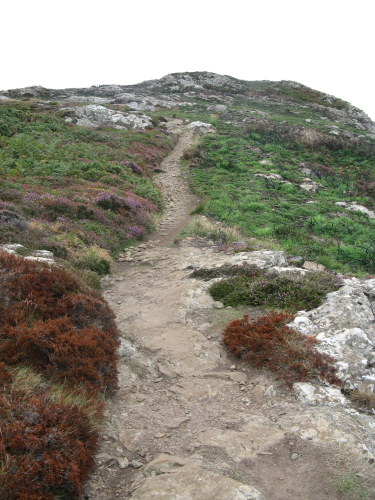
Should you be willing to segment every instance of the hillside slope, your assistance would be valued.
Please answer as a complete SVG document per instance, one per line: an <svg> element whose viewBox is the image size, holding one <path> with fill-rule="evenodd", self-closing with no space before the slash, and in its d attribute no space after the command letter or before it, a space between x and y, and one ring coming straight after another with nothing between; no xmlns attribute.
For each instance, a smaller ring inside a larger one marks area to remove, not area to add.
<svg viewBox="0 0 375 500"><path fill-rule="evenodd" d="M167 139L163 120L171 116L212 123L217 129L217 136L207 136L191 154L190 182L195 192L207 200L205 211L206 215L242 228L248 236L264 239L308 260L316 260L330 269L354 272L374 272L375 144L375 125L364 112L337 98L314 90L295 82L243 81L227 76L203 72L174 74L135 85L104 85L87 88L55 90L38 87L10 90L0 93L2 117L0 160L3 174L18 179L51 176L50 187L61 187L55 192L64 197L63 180L71 177L96 182L96 192L109 190L108 185L117 183L117 195L123 195L127 188L120 189L120 183L127 179L135 186L134 193L152 202L151 211L162 205L157 193L148 180L172 142ZM99 237L98 246L109 250L112 255L126 246L126 236L116 229L118 243L105 246L95 221L89 226ZM89 195L89 202L82 210L86 215L75 215L67 207L58 210L64 218L96 219L86 216L97 202ZM74 201L82 190L93 193L90 185L82 186L80 179L75 190L70 190L69 195ZM4 177L1 185L16 189L17 182L5 182ZM128 129L143 130L143 134L129 135ZM133 226L133 234L145 231ZM14 201L8 192L4 201ZM97 132L86 131L85 127L91 128ZM82 260L94 259L85 255ZM132 168L133 178L128 177ZM106 232L103 237L110 240Z"/></svg>
<svg viewBox="0 0 375 500"><path fill-rule="evenodd" d="M165 500L173 500L179 495L203 500L318 498L336 499L373 498L375 337L375 125L364 112L341 100L294 82L245 81L205 72L174 74L135 85L110 85L56 90L37 87L0 91L0 373L1 385L0 500L76 498L149 500L156 492ZM241 344L252 329L260 334L257 341Z"/></svg>

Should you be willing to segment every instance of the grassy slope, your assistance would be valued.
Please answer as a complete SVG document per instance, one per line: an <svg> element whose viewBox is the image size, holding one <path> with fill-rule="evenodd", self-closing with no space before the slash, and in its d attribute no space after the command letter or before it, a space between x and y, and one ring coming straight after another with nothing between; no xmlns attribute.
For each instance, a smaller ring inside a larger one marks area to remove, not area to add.
<svg viewBox="0 0 375 500"><path fill-rule="evenodd" d="M205 91L224 96L229 93L233 100L226 115L220 117L207 114L207 101L185 96L195 107L163 110L164 115L212 122L217 128L217 135L207 135L187 156L192 188L207 201L198 210L212 218L240 228L245 235L258 239L265 245L321 262L330 269L361 274L374 271L374 220L339 207L335 201L356 201L374 210L375 163L373 147L362 144L356 127L335 122L329 109L345 109L348 105L337 99L327 103L324 95L303 87L297 88L275 82L257 82L239 89L206 87ZM98 425L102 415L105 386L96 376L109 370L116 379L114 367L117 336L111 312L96 293L68 274L66 290L61 288L62 276L49 274L50 284L42 279L37 303L29 300L29 291L17 284L14 275L20 261L2 253L0 267L2 286L6 292L0 299L4 324L0 324L0 367L2 423L0 490L7 500L18 498L77 498L87 470L92 466L98 437ZM1 224L0 243L20 242L30 249L51 249L60 263L90 284L99 286L98 276L109 271L111 258L152 228L152 213L163 209L162 200L153 179L154 170L172 147L174 138L157 129L138 133L107 128L87 130L64 122L63 103L51 104L45 100L0 102L0 208ZM299 188L303 178L299 163L308 163L314 171L312 178L323 186L315 195ZM22 283L36 283L43 266L29 263L18 277ZM94 305L108 321L94 332L91 324L76 322L90 319ZM258 173L276 173L292 183L288 185L254 176ZM4 217L28 221L28 230L21 230L5 221ZM98 347L108 346L108 334L114 340L106 356L100 356ZM46 461L56 465L53 476L40 460L41 452ZM54 367L39 362L47 348ZM12 306L4 283L15 288ZM61 386L59 363L69 374ZM81 367L84 359L92 365L91 373ZM82 343L77 347L75 334L79 326ZM334 127L342 134L339 138L329 133ZM357 139L341 139L347 132ZM22 273L35 274L33 278L24 279ZM45 306L50 299L54 307ZM166 92L155 89L155 95Z"/></svg>
<svg viewBox="0 0 375 500"><path fill-rule="evenodd" d="M88 130L63 122L64 113L56 106L34 102L13 101L0 104L0 214L13 215L28 222L29 228L24 232L11 225L2 223L0 243L18 242L30 249L50 249L94 285L98 286L97 274L108 272L111 259L115 254L149 231L153 223L151 214L163 208L163 201L151 177L162 159L173 147L173 138L161 130L156 129L136 132L103 127L99 130ZM111 205L100 200L104 195L122 198Z"/></svg>
<svg viewBox="0 0 375 500"><path fill-rule="evenodd" d="M323 109L307 108L304 97L295 103L265 102L250 100L242 96L236 96L234 103L223 117L208 115L204 108L208 105L202 102L194 112L181 111L174 115L211 122L217 129L217 134L205 136L194 154L195 158L189 169L191 185L195 192L207 200L204 212L207 216L241 228L245 235L263 240L270 247L282 249L291 254L300 255L306 260L314 260L333 270L359 274L375 272L375 219L371 219L359 212L347 211L335 202L359 203L371 210L375 210L375 141L360 139L360 132L352 125L346 125L325 118ZM307 192L299 187L306 175L301 170L301 163L309 166L314 172L308 176L321 185L317 193ZM271 181L255 175L259 173L268 175L274 172L292 184L284 184L277 180ZM329 133L333 130L339 132L339 136ZM322 104L321 98L312 104ZM265 159L272 164L261 164ZM343 108L341 100L336 107ZM260 115L251 111L267 113Z"/></svg>

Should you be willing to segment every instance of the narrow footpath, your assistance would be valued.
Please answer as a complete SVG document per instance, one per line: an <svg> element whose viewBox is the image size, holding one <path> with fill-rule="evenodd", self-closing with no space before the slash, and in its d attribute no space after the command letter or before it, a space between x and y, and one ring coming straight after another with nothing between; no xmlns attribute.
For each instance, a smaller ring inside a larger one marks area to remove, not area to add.
<svg viewBox="0 0 375 500"><path fill-rule="evenodd" d="M301 406L292 392L280 386L271 374L240 364L228 354L221 344L221 333L226 323L242 315L244 311L218 307L206 292L207 284L189 277L196 262L216 258L209 250L213 242L190 238L171 246L177 234L189 221L189 214L198 201L189 190L186 176L180 170L180 157L193 142L193 131L183 126L180 120L172 120L167 125L181 136L176 147L161 165L163 172L158 177L167 207L156 231L127 257L128 262L117 263L114 274L103 280L103 295L115 312L121 335L119 370L119 390L108 403L97 462L99 466L86 483L85 498L92 500L132 499L137 500L292 500L341 499L336 484L329 479L339 460L346 462L333 445L341 435L340 429L351 423L342 423L332 409L325 407L314 408ZM256 315L262 312L247 308L246 312ZM218 262L225 257L217 255Z"/></svg>

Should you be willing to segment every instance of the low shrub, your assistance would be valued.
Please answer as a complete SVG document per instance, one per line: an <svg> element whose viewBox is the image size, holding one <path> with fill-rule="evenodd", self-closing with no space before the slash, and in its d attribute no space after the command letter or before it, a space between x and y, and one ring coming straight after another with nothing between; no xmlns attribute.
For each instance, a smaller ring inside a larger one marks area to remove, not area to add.
<svg viewBox="0 0 375 500"><path fill-rule="evenodd" d="M62 389L53 389L39 376L28 369L9 370L4 364L0 362L0 378L1 382L0 407L1 426L0 459L2 466L0 470L0 495L2 500L26 499L31 500L52 500L56 498L79 499L86 473L94 466L94 457L98 442L98 426L102 417L103 403L93 399L89 400L82 395L67 392Z"/></svg>
<svg viewBox="0 0 375 500"><path fill-rule="evenodd" d="M261 269L256 266L244 264L236 266L225 266L211 270L203 269L197 270L192 273L192 277L202 278L208 280L219 277L224 277L224 279L213 284L209 289L211 296L216 300L221 301L227 306L249 305L254 306L263 306L284 309L294 312L303 309L309 310L319 306L327 293L338 289L342 284L342 280L326 272L308 272L304 276L292 273L280 273Z"/></svg>
<svg viewBox="0 0 375 500"><path fill-rule="evenodd" d="M101 392L111 392L117 387L116 354L119 334L114 319L114 314L100 296L80 283L66 271L58 268L49 269L46 265L27 261L0 251L0 360L12 366L23 364L32 367L47 377L60 382L65 380L70 386L83 385L92 395Z"/></svg>
<svg viewBox="0 0 375 500"><path fill-rule="evenodd" d="M247 361L257 368L266 368L276 373L278 378L289 386L296 382L305 382L317 378L325 380L333 384L342 384L337 377L333 359L315 349L318 342L315 338L303 335L286 325L295 317L289 314L271 311L266 315L249 320L249 316L245 315L239 320L235 320L228 324L223 333L223 342L235 356L239 357L243 361Z"/></svg>

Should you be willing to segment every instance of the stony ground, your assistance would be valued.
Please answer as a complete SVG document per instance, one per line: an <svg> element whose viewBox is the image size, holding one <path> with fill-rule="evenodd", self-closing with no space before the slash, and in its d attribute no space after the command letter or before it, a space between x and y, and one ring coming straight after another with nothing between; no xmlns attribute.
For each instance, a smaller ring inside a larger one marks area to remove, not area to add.
<svg viewBox="0 0 375 500"><path fill-rule="evenodd" d="M267 371L258 371L231 358L221 344L221 333L225 324L247 312L254 316L261 314L260 310L221 308L206 293L207 284L189 277L196 264L218 258L218 263L235 256L212 253L212 242L198 239L186 239L177 246L170 245L181 228L186 225L191 209L197 202L188 190L187 181L180 169L180 155L193 141L193 132L176 120L167 124L180 134L179 143L162 165L163 172L159 177L168 207L156 231L148 241L126 255L126 261L118 264L114 274L103 280L104 295L115 312L122 337L119 367L120 388L108 405L96 471L87 482L86 499L107 500L118 498L178 500L240 500L261 499L265 500L374 498L373 466L363 445L373 434L371 417L331 400L320 406L303 405L292 390L284 388ZM269 252L258 252L253 257L266 266L283 264L269 261L281 258Z"/></svg>

